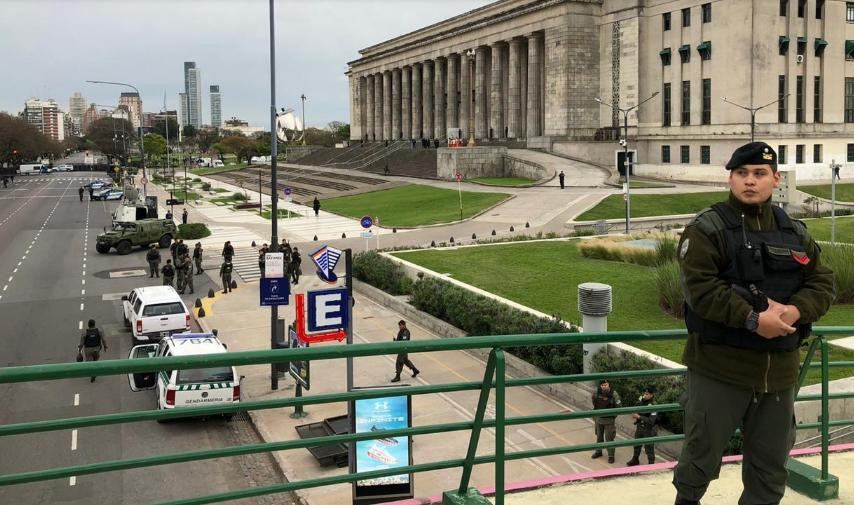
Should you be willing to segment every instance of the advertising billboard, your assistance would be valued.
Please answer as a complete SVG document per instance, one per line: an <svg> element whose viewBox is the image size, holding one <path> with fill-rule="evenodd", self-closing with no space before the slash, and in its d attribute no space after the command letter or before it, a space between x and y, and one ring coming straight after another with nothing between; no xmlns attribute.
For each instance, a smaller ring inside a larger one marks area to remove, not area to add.
<svg viewBox="0 0 854 505"><path fill-rule="evenodd" d="M390 396L355 401L352 406L354 429L355 433L377 432L411 427L411 401L409 396ZM409 466L412 459L410 437L385 437L372 440L359 441L355 443L354 472L363 472ZM402 474L357 481L354 484L353 502L367 503L381 497L383 500L413 497L413 479L411 474Z"/></svg>

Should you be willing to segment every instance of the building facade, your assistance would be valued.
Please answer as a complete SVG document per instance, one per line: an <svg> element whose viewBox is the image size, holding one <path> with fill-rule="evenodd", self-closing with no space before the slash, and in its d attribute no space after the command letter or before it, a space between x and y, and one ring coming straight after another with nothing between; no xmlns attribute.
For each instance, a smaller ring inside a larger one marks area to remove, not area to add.
<svg viewBox="0 0 854 505"><path fill-rule="evenodd" d="M65 124L64 113L59 110L57 102L53 99L43 100L36 98L32 98L26 101L23 116L27 122L35 127L45 136L55 141L62 141L65 137Z"/></svg>
<svg viewBox="0 0 854 505"><path fill-rule="evenodd" d="M221 104L221 100L220 85L210 85L209 92L210 90L211 127L218 128L222 127Z"/></svg>
<svg viewBox="0 0 854 505"><path fill-rule="evenodd" d="M779 149L782 166L796 169L799 180L827 177L829 161L854 162L854 2L839 0L503 0L361 50L359 59L348 63L351 139L364 141L434 138L519 139L537 147L615 167L619 148L615 141L623 136L623 115L595 99L627 109L658 93L628 115L628 133L635 173L703 180L716 176L734 148L751 138L751 113L720 98L750 109L770 104L755 113L755 136Z"/></svg>
<svg viewBox="0 0 854 505"><path fill-rule="evenodd" d="M202 121L201 98L201 84L200 71L196 66L196 62L184 62L184 70L186 102L184 124L192 125L197 129L201 128Z"/></svg>
<svg viewBox="0 0 854 505"><path fill-rule="evenodd" d="M140 96L137 92L122 92L118 103L119 107L123 107L128 111L130 116L129 120L134 128L137 129L142 125L142 104Z"/></svg>
<svg viewBox="0 0 854 505"><path fill-rule="evenodd" d="M69 99L69 115L71 122L72 128L69 135L81 136L83 131L83 116L87 106L86 98L79 92L75 92Z"/></svg>

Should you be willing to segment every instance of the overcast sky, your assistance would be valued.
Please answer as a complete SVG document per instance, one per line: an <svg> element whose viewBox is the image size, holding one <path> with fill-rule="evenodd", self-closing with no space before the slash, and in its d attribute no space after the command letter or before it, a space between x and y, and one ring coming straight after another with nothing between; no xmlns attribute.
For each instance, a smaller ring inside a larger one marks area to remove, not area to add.
<svg viewBox="0 0 854 505"><path fill-rule="evenodd" d="M269 127L269 41L268 2L264 0L205 1L201 0L0 0L0 53L3 59L0 74L0 110L18 114L28 97L54 98L66 112L71 94L80 90L89 102L116 105L121 87L85 83L86 79L127 82L140 89L144 112L161 110L165 91L167 108L177 109L178 93L183 91L183 61L195 61L201 72L203 102L202 123L210 123L209 84L220 84L223 120L235 116L249 121L251 125ZM277 105L299 109L299 95L306 94L306 121L309 126L323 126L334 120L349 122L346 62L358 58L358 50L492 2L487 0L276 0Z"/></svg>

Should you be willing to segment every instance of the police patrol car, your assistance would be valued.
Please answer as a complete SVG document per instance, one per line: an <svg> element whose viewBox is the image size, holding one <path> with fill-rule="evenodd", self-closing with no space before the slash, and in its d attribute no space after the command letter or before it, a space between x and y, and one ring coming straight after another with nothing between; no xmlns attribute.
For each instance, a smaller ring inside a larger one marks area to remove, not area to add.
<svg viewBox="0 0 854 505"><path fill-rule="evenodd" d="M240 401L240 377L232 366L202 368L127 374L132 391L156 389L157 409L190 408L200 406L234 403ZM227 352L225 345L212 333L182 333L165 337L155 344L137 345L131 349L129 359L141 359L153 357L186 356L191 355L219 354ZM225 419L230 419L233 414L224 414Z"/></svg>

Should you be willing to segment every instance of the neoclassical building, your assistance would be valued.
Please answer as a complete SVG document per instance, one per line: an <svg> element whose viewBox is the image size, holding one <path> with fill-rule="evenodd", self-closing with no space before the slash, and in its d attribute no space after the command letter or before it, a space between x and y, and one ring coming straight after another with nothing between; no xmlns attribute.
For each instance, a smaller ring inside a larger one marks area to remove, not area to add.
<svg viewBox="0 0 854 505"><path fill-rule="evenodd" d="M486 6L363 49L360 58L348 63L351 140L370 141L453 137L526 141L529 148L542 148L614 167L623 116L595 99L628 108L655 94L659 94L628 115L630 146L637 161L634 172L701 179L725 163L734 148L750 139L751 115L746 109L771 104L755 113L755 136L779 149L781 164L797 170L799 180L826 177L831 159L854 171L854 1L830 0L500 0Z"/></svg>

